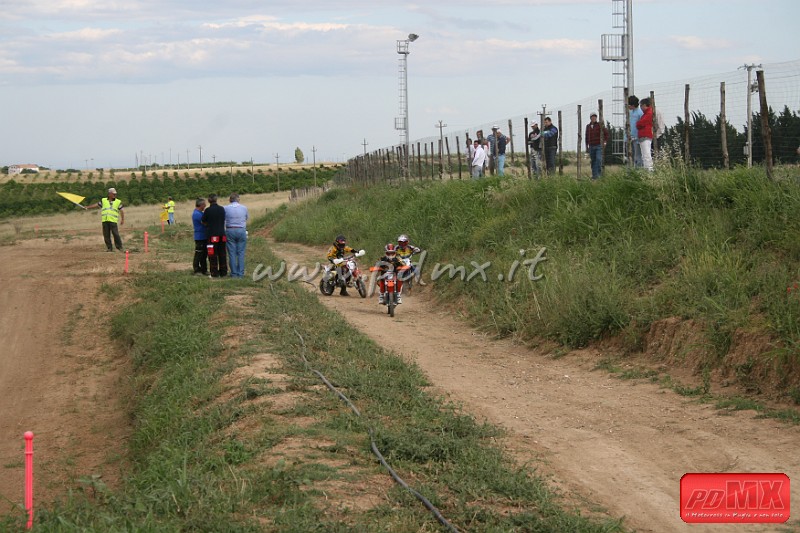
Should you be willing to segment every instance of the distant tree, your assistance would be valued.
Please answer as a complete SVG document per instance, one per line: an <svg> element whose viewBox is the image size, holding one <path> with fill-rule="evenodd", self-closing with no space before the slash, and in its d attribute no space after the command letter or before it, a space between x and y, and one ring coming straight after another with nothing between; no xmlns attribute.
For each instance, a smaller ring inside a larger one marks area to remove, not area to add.
<svg viewBox="0 0 800 533"><path fill-rule="evenodd" d="M296 163L301 164L304 162L304 155L302 151L298 146L295 150L295 159Z"/></svg>

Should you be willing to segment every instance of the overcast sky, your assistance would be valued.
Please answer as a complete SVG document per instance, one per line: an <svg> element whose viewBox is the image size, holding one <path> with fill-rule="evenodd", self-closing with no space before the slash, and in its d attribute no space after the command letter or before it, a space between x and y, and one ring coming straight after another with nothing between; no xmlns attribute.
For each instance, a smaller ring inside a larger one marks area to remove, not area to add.
<svg viewBox="0 0 800 533"><path fill-rule="evenodd" d="M611 64L600 60L600 34L619 32L612 29L611 0L437 0L421 4L371 0L0 0L0 165L31 163L57 168L134 166L137 152L159 163L199 161L201 145L203 159L271 162L292 160L295 147L301 147L310 162L315 145L317 160L341 160L362 151L365 138L370 150L399 143L393 120L398 114L398 56L395 42L413 32L421 37L409 47L409 110L411 139L434 135L438 119L457 129L535 111L543 104L562 105L611 88ZM636 86L730 71L745 63L770 63L799 59L800 0L633 0Z"/></svg>

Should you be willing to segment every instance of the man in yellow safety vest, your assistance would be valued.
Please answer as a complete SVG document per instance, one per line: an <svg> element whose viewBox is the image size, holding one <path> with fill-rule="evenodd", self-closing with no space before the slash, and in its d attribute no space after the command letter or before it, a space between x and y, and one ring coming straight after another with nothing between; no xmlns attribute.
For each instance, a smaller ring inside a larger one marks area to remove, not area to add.
<svg viewBox="0 0 800 533"><path fill-rule="evenodd" d="M111 237L113 233L114 240L114 244L118 250L123 251L123 244L119 232L118 225L124 225L124 214L122 202L116 197L117 193L115 188L108 188L108 197L93 205L87 206L86 209L101 209L102 225L104 239L108 252L113 252Z"/></svg>
<svg viewBox="0 0 800 533"><path fill-rule="evenodd" d="M175 203L172 197L168 195L168 202L164 203L164 208L168 214L168 224L171 225L175 224L174 217L174 213Z"/></svg>

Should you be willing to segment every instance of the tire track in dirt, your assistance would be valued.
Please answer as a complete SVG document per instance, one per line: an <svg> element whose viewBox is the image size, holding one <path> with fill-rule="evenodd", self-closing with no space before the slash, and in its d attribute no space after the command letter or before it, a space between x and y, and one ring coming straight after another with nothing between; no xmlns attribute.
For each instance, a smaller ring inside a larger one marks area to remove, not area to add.
<svg viewBox="0 0 800 533"><path fill-rule="evenodd" d="M612 516L625 516L625 525L639 531L656 532L681 531L738 531L743 526L684 524L679 517L679 479L686 472L784 472L791 478L800 479L800 428L770 419L756 419L752 411L723 413L706 404L700 404L653 384L623 381L593 368L604 355L592 349L573 352L557 360L507 340L493 340L473 330L465 322L434 306L422 291L407 295L392 320L374 298L319 296L324 305L341 313L348 322L383 346L418 364L435 387L473 414L509 431L502 444L521 462L531 462L585 511L601 506ZM275 253L289 264L311 265L324 259L324 250L293 244L272 242ZM747 531L775 531L775 526L747 525ZM800 502L797 482L792 486L792 500Z"/></svg>

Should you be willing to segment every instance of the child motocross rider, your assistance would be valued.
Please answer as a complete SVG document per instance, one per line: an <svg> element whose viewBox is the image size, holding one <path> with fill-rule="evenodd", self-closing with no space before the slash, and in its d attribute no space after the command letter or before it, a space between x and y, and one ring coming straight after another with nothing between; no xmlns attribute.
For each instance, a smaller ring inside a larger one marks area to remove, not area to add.
<svg viewBox="0 0 800 533"><path fill-rule="evenodd" d="M410 277L415 275L416 269L413 265L410 264L410 259L412 255L421 253L421 248L411 245L410 245L408 236L402 233L397 239L398 244L396 249L398 257L402 260L409 260L410 271L404 273L405 275L401 279L410 279Z"/></svg>
<svg viewBox="0 0 800 533"><path fill-rule="evenodd" d="M333 244L327 254L327 258L331 263L335 265L337 277L343 282L340 292L340 296L348 296L347 290L347 281L344 277L343 268L340 261L335 261L338 259L343 259L345 255L354 254L357 250L347 245L346 237L340 234L336 238Z"/></svg>
<svg viewBox="0 0 800 533"><path fill-rule="evenodd" d="M381 257L376 266L381 274L379 278L379 285L380 289L379 300L379 304L386 304L386 284L382 274L386 272L390 265L396 270L405 265L404 263L397 255L397 248L394 244L390 243L385 246L385 255ZM398 275L396 282L397 284L397 293L396 304L402 304L402 281Z"/></svg>

